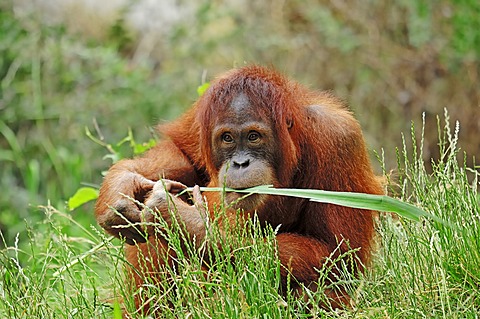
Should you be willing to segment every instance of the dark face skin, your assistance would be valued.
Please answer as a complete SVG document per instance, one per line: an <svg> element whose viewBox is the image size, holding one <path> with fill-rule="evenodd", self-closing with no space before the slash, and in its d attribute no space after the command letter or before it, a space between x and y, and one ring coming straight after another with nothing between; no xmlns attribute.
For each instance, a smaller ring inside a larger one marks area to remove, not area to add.
<svg viewBox="0 0 480 319"><path fill-rule="evenodd" d="M276 184L275 170L272 165L277 158L277 142L275 138L271 123L262 118L251 104L246 94L238 94L232 101L226 113L221 115L212 132L213 158L216 166L219 170L219 185L224 185L229 188L242 189L260 185ZM258 195L252 195L238 203L235 207L247 210L254 209L261 205L267 197ZM228 193L226 198L228 205L244 195L237 193Z"/></svg>

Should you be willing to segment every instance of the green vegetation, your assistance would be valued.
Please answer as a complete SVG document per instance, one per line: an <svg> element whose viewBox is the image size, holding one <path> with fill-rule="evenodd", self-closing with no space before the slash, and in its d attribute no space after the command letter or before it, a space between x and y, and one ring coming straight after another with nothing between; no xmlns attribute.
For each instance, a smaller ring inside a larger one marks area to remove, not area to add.
<svg viewBox="0 0 480 319"><path fill-rule="evenodd" d="M439 222L443 221L415 206L398 200L385 195L377 195L360 193L329 191L313 189L298 189L274 188L270 185L262 185L254 187L240 190L236 190L228 188L218 188L200 187L200 191L219 191L243 193L247 196L251 194L262 194L288 196L308 199L314 202L327 203L344 206L378 211L391 212L403 217L418 221L422 217L427 217ZM193 190L193 188L188 188L187 191Z"/></svg>
<svg viewBox="0 0 480 319"><path fill-rule="evenodd" d="M280 296L277 291L279 283L279 264L275 258L274 229L261 230L254 221L245 229L228 231L223 243L224 250L213 249L214 263L207 274L201 271L202 262L212 259L203 252L189 248L185 254L181 249L182 235L176 224L162 233L179 256L177 268L167 270L167 275L174 278L175 286L166 280L163 292L152 287L149 294L160 297L154 299L166 318L259 318L302 318L311 316L321 318L372 318L397 317L420 318L428 317L455 318L474 318L480 310L479 288L480 272L478 261L480 257L480 208L477 190L480 173L457 162L457 131L451 133L447 122L440 138L441 160L432 164L433 173L427 173L421 156L422 146L405 147L398 155L399 179L389 181L389 186L396 196L419 206L445 220L445 224L426 219L419 221L404 220L390 214L381 214L378 220L379 248L369 270L359 280L342 271L341 282L347 285L354 302L351 309L334 312L317 308L320 301L329 304L323 292L309 292L306 301ZM28 239L8 247L0 252L2 269L0 316L12 318L113 318L120 312L120 297L128 312L134 312L132 296L123 288L125 263L121 242L106 237L94 227L84 227L67 214L50 206L43 208L45 214L40 233L36 225L27 224ZM326 287L324 280L329 269L321 269L320 287ZM340 257L346 264L351 255L347 252ZM212 227L211 238L219 238Z"/></svg>
<svg viewBox="0 0 480 319"><path fill-rule="evenodd" d="M112 162L103 160L103 142L95 144L85 136L85 126L92 129L91 137L101 140L106 136L110 140L122 142L111 146L112 154L107 158L113 160L133 154L142 150L134 150L129 146L134 144L141 148L141 143L134 143L133 134L128 125L135 126L139 131L134 133L139 140L146 141L155 135L145 126L152 126L161 118L172 118L182 110L181 106L189 105L196 96L195 86L191 87L190 97L186 94L172 95L176 90L166 86L175 83L161 76L151 79L151 69L146 65L138 65L134 68L111 47L93 47L75 39L60 27L43 27L33 20L30 25L23 25L8 11L0 6L0 81L0 183L2 191L0 195L0 228L8 243L12 244L17 232L25 238L23 219L35 222L43 219L43 214L36 208L49 202L56 207L63 207L66 200L84 183L98 187L101 180L101 172ZM91 205L73 216L85 226L93 222Z"/></svg>
<svg viewBox="0 0 480 319"><path fill-rule="evenodd" d="M181 259L178 269L170 269L177 283L158 301L168 317L263 318L477 318L480 311L480 244L479 169L471 155L478 152L478 89L480 45L478 29L480 4L475 0L429 2L408 0L391 3L372 1L345 4L341 1L290 1L282 8L263 2L248 0L248 11L234 10L225 5L202 0L192 20L175 26L170 36L164 39L160 56L148 51L145 59L131 59L131 51L136 49L132 36L125 36L123 20L119 19L103 39L86 39L71 33L66 26L46 26L37 15L17 20L8 3L0 2L0 225L0 318L120 318L122 306L133 312L131 294L124 290L124 255L121 241L107 237L95 224L92 204L68 203L77 209L69 211L65 202L82 186L98 188L102 171L119 158L139 154L154 143L155 133L148 129L161 119L171 119L183 111L198 96L195 88L202 84L206 67L210 75L246 61L274 65L286 73L315 87L331 90L348 100L365 129L367 141L375 149L385 148L379 161L387 178L389 194L439 217L447 223L443 224L427 218L417 222L382 213L378 222L378 251L368 272L359 280L345 275L341 282L348 284L354 303L350 310L332 311L318 309L318 301L326 302L323 292L311 293L306 302L278 295L278 267L272 242L274 230L259 230L256 224L227 238L230 251L218 255L207 279L200 269L201 253L189 251L190 259ZM400 132L408 129L409 119L417 121L426 110L425 128L403 138L403 148L395 154L395 145L401 144ZM462 127L452 132L448 120L437 132L434 118L445 106ZM179 234L174 228L167 234L173 248L178 250ZM235 256L235 266L225 259ZM351 255L347 252L342 257L347 262ZM167 308L168 301L176 307Z"/></svg>

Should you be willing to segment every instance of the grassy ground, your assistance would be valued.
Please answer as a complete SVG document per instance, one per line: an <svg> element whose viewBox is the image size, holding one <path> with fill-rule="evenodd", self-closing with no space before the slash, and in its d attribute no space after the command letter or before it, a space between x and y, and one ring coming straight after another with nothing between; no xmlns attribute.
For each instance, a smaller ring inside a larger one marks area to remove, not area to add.
<svg viewBox="0 0 480 319"><path fill-rule="evenodd" d="M341 282L348 285L354 302L350 309L333 311L318 309L318 302L326 300L322 292L310 293L307 301L278 296L279 272L273 242L273 230L260 230L255 224L240 233L236 232L229 237L228 252L216 252L215 264L206 275L200 269L202 256L195 252L189 252L189 258L179 258L178 268L168 270L174 280L160 296L153 286L150 292L163 310L165 318L449 318L478 318L480 310L480 214L478 193L479 171L464 166L456 144L457 130L451 131L447 122L440 132L440 161L432 163L433 173L426 172L422 157L423 131L417 137L412 129L414 143L405 142L404 149L398 152L398 170L393 177L385 172L389 180L389 191L394 196L415 204L445 220L447 226L427 220L412 222L387 214L381 214L378 221L378 249L371 267L362 278L355 279L345 275ZM0 318L121 318L121 307L133 313L132 296L123 288L125 263L121 242L106 237L95 225L85 229L69 215L51 206L43 207L45 215L43 222L31 225L27 224L28 238L23 242L17 241L0 251ZM179 233L174 231L168 234L173 247L179 247ZM231 263L230 255L234 257L235 265ZM74 233L79 236L66 235Z"/></svg>

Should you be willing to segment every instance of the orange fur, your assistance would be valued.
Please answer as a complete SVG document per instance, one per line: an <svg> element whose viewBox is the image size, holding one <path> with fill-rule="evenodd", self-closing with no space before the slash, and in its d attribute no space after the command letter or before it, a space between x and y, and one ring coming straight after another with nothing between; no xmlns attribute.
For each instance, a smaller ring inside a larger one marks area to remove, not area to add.
<svg viewBox="0 0 480 319"><path fill-rule="evenodd" d="M181 182L187 185L219 186L219 168L213 160L212 131L219 120L235 116L230 106L236 94L245 93L255 111L270 128L274 135L281 157L276 163L269 163L275 172L274 181L276 187L303 188L382 194L382 188L372 170L359 124L341 101L328 93L312 91L270 69L254 66L233 70L214 80L205 94L180 118L159 128L165 139L141 158L119 162L111 168L103 184L96 208L96 214L100 224L114 235L135 236L129 232L122 233L110 225L120 222L111 215L109 206L122 208L126 216L135 216L132 212L135 208L122 202L118 193L130 194L140 200L153 186L143 183L141 177L154 181L164 178ZM247 216L255 211L262 222L281 227L277 239L280 260L282 264L282 289L286 290L286 279L289 272L295 279L291 284L292 289L298 288L297 282L309 285L318 279L318 273L315 269L321 268L327 258L342 240L341 249L359 248L357 255L362 264L366 264L371 254L373 231L373 212L328 204L315 203L300 199L271 196L260 200L257 206L247 212ZM137 250L148 253L148 244L141 243L136 246L129 246L127 258L136 266ZM205 193L210 206L217 204L220 199L217 193ZM140 269L134 276L138 287L142 282L142 276L149 276ZM151 238L149 243L159 246L159 241ZM352 271L357 272L363 269L359 263ZM338 301L344 301L346 296L338 296Z"/></svg>

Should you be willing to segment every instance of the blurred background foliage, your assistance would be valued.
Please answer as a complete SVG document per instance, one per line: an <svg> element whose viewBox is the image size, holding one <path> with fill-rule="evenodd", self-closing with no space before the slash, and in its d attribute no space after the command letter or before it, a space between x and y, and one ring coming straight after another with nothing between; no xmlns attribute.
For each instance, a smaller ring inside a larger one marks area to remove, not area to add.
<svg viewBox="0 0 480 319"><path fill-rule="evenodd" d="M401 132L409 131L411 121L420 122L422 113L426 114L426 161L437 156L437 117L447 108L452 119L460 121L460 147L469 154L468 161L480 151L480 18L480 2L476 0L404 0L398 1L298 0L284 1L226 0L100 1L2 0L0 5L0 226L8 244L26 227L22 221L36 222L44 216L36 206L49 202L62 209L67 199L83 184L98 185L112 160L104 159L105 148L91 141L85 133L87 128L98 138L113 144L127 136L130 127L137 141L146 141L154 135L153 126L159 121L175 118L195 101L197 87L217 74L233 67L251 63L270 65L310 87L332 91L347 102L361 123L369 146L375 150L385 149L387 164L394 168L396 146L401 146ZM73 212L77 220L88 225L93 222L93 207L88 205ZM123 156L132 156L128 144L120 148Z"/></svg>

